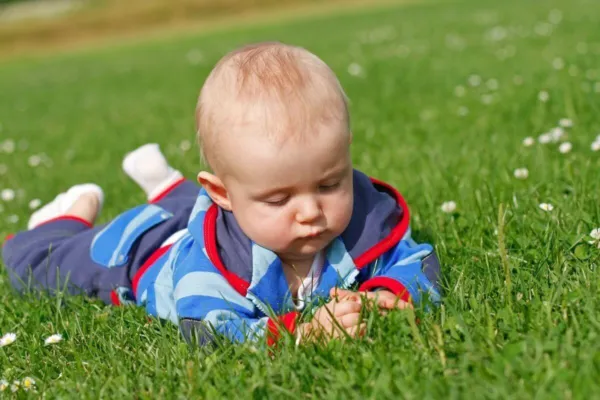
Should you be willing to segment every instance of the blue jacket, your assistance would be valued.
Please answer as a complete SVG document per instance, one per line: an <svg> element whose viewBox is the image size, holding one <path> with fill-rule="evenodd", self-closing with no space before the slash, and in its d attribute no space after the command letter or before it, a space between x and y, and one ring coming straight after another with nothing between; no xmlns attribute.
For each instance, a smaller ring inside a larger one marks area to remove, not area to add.
<svg viewBox="0 0 600 400"><path fill-rule="evenodd" d="M199 341L211 340L210 333L200 321L208 322L213 330L235 342L242 342L267 337L272 342L278 335L281 327L293 332L298 315L291 298L281 261L275 253L254 243L243 233L232 214L219 208L202 188L192 210L187 227L176 242L159 250L134 278L133 287L137 304L146 308L149 314L172 321L180 326L184 335L189 339L191 334L200 335ZM348 288L355 285L361 290L387 289L406 300L419 305L426 292L431 301L438 302L440 298L439 278L440 265L430 244L418 244L411 238L408 207L399 193L392 187L354 171L354 209L348 228L326 248L325 263L312 300L327 299L332 287Z"/></svg>

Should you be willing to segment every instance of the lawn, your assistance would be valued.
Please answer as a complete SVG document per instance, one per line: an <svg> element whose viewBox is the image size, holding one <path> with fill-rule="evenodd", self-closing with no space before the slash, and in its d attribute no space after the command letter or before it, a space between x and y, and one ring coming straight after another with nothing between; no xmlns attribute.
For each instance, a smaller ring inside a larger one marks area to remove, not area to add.
<svg viewBox="0 0 600 400"><path fill-rule="evenodd" d="M52 56L23 58L0 63L0 189L13 189L16 199L0 201L0 238L27 225L30 199L51 200L57 192L79 182L93 181L104 187L107 199L101 222L144 200L143 194L119 169L123 154L144 142L159 142L173 165L191 177L201 168L194 138L193 112L198 90L213 64L227 51L245 42L274 39L305 46L323 58L337 73L351 100L354 160L358 168L399 188L411 207L414 237L434 244L443 263L444 305L432 311L399 312L371 320L367 339L296 347L290 340L272 354L246 346L225 346L211 353L186 346L175 326L147 320L142 309L107 306L84 298L17 296L10 288L5 270L0 273L0 334L15 332L18 340L0 349L0 378L10 382L32 376L38 394L51 398L240 398L598 398L600 391L600 248L589 242L592 229L600 227L600 152L591 149L600 128L600 3L590 0L511 1L505 2L461 1L417 4L217 32ZM44 338L56 333L64 337L60 343L44 346ZM442 203L455 201L455 212L443 212ZM530 147L523 144L526 136L536 139ZM32 395L19 388L16 397ZM9 387L0 396L12 397Z"/></svg>

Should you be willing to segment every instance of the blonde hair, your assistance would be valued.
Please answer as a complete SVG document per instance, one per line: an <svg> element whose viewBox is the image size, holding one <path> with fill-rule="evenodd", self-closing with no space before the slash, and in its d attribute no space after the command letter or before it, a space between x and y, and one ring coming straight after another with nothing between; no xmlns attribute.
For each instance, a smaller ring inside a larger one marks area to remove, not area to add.
<svg viewBox="0 0 600 400"><path fill-rule="evenodd" d="M197 139L200 147L202 160L214 169L218 161L217 145L222 135L228 134L227 129L237 124L244 124L249 113L259 112L263 115L264 131L269 138L282 142L292 137L302 139L302 134L322 121L334 118L349 124L347 98L334 72L318 57L305 49L276 42L266 42L246 46L228 53L216 65L207 78L201 90L196 109Z"/></svg>

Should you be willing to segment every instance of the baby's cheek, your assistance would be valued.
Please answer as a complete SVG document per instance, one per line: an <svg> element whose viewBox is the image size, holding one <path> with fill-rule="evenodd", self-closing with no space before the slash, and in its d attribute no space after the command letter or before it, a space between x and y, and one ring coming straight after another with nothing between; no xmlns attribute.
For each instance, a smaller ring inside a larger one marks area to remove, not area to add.
<svg viewBox="0 0 600 400"><path fill-rule="evenodd" d="M336 201L329 204L329 212L331 217L329 219L332 225L331 228L336 230L340 233L345 230L350 220L352 213L352 200L351 196L340 196Z"/></svg>
<svg viewBox="0 0 600 400"><path fill-rule="evenodd" d="M277 249L285 245L290 233L290 229L282 223L282 221L276 218L270 218L265 215L259 215L251 221L253 236L251 239L264 247L272 249Z"/></svg>

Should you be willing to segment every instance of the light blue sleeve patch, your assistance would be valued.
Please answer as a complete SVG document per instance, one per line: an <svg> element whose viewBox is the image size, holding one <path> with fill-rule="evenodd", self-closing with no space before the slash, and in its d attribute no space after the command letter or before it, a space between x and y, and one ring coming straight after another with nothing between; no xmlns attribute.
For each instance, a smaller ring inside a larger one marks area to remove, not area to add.
<svg viewBox="0 0 600 400"><path fill-rule="evenodd" d="M108 268L124 266L128 262L131 249L140 237L146 232L157 225L171 218L174 215L157 206L152 204L135 207L118 216L101 231L97 233L92 242L90 250L91 259L98 264Z"/></svg>

